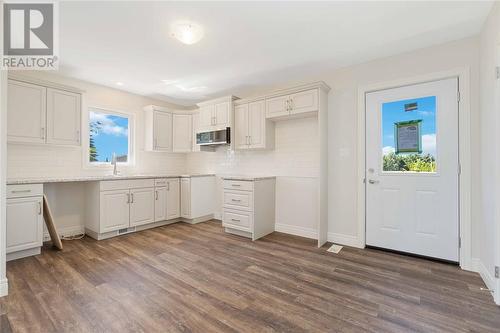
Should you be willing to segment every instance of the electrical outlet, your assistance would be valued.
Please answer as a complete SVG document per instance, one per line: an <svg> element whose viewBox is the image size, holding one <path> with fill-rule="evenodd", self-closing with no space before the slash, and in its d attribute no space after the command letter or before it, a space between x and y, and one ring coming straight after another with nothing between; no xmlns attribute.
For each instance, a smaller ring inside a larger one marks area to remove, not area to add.
<svg viewBox="0 0 500 333"><path fill-rule="evenodd" d="M500 276L500 270L499 266L495 266L495 278L499 278Z"/></svg>

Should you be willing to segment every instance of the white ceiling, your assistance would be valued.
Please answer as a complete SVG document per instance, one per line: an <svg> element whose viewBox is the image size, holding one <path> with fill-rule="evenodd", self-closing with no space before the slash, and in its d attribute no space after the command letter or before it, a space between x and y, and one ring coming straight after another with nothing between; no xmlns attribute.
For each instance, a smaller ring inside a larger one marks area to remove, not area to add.
<svg viewBox="0 0 500 333"><path fill-rule="evenodd" d="M477 34L491 9L492 2L259 2L82 2L60 2L60 44L61 74L161 99L183 105L191 105L201 100L230 93L237 95L258 86L272 85L320 74L325 71L454 40ZM169 35L170 24L178 20L192 20L205 28L205 36L198 44L184 45ZM119 88L115 83L119 81L125 84Z"/></svg>

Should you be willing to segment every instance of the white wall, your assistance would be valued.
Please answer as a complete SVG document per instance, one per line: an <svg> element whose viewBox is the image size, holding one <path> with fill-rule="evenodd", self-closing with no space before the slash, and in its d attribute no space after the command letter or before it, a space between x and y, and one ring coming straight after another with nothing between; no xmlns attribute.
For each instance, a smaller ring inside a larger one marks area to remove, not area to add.
<svg viewBox="0 0 500 333"><path fill-rule="evenodd" d="M484 26L480 36L480 79L479 86L481 129L481 188L482 200L481 205L482 217L479 221L478 227L479 231L479 245L480 273L490 289L496 289L496 300L500 305L500 281L495 287L494 278L494 266L500 264L500 215L499 198L500 172L499 168L500 164L499 144L500 140L500 82L496 78L495 67L500 65L500 4L496 3Z"/></svg>
<svg viewBox="0 0 500 333"><path fill-rule="evenodd" d="M181 109L181 107L145 97L110 88L41 71L42 72L22 72L23 75L70 86L85 90L82 112L87 112L86 106L94 106L123 112L134 115L135 121L135 165L130 167L119 167L119 172L128 173L150 174L184 173L186 168L186 154L180 154L144 151L144 126L143 107L150 104L168 107L175 109ZM7 155L7 178L40 177L58 177L100 174L110 174L111 168L89 168L85 166L83 150L89 149L83 145L79 147L67 147L43 145L17 144L8 144ZM48 198L54 217L57 228L61 235L71 235L83 232L84 226L84 188L81 183L45 184L44 191Z"/></svg>
<svg viewBox="0 0 500 333"><path fill-rule="evenodd" d="M231 151L224 147L218 148L217 152L202 152L189 154L187 158L187 173L206 172L220 174L273 175L277 176L276 189L276 218L277 230L313 238L317 238L317 217L318 211L317 202L319 167L319 151L318 120L317 117L294 119L275 122L275 149L267 151ZM218 213L222 208L221 199L218 195L217 200ZM218 184L218 193L221 193L221 183L219 179Z"/></svg>

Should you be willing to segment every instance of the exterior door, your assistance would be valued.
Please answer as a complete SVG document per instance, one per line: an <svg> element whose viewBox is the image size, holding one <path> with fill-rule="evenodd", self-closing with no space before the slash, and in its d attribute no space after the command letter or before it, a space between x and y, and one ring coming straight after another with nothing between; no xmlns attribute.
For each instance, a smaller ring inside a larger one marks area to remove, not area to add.
<svg viewBox="0 0 500 333"><path fill-rule="evenodd" d="M134 189L130 190L130 226L137 226L146 224L154 222L154 205L155 197L154 188L143 188L139 189Z"/></svg>
<svg viewBox="0 0 500 333"><path fill-rule="evenodd" d="M458 152L458 80L454 78L385 90L366 94L366 244L373 246L457 262L459 261L459 195L458 179L459 175Z"/></svg>

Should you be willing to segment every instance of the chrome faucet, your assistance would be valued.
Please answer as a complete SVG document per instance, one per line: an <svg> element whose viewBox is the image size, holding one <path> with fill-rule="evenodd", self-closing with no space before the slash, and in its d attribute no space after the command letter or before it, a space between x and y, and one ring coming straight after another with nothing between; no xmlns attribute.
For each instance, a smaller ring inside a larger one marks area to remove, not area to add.
<svg viewBox="0 0 500 333"><path fill-rule="evenodd" d="M113 174L114 176L118 175L117 164L116 152L115 154L113 151L112 158L111 164L113 165Z"/></svg>

